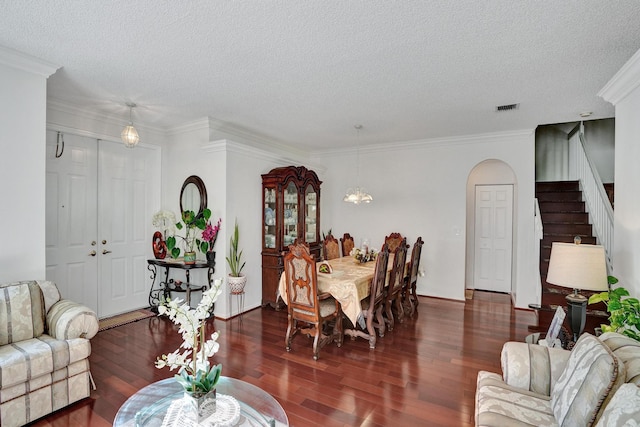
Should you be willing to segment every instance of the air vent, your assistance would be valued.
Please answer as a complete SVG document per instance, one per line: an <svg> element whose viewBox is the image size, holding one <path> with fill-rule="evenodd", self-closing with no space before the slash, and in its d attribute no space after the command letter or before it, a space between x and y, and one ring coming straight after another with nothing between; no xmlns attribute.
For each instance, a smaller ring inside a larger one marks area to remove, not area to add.
<svg viewBox="0 0 640 427"><path fill-rule="evenodd" d="M508 104L506 105L501 105L496 107L496 111L499 112L505 111L516 110L519 108L519 104Z"/></svg>

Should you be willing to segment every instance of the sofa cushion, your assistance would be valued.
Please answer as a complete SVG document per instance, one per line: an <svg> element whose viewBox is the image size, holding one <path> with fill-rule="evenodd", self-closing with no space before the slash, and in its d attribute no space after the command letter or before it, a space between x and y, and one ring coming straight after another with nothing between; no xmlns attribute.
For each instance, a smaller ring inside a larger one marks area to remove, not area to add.
<svg viewBox="0 0 640 427"><path fill-rule="evenodd" d="M80 338L71 340L58 340L44 334L39 337L26 340L8 345L0 346L0 393L5 389L17 384L25 383L35 378L45 375L50 378L52 372L66 367L75 362L88 358L90 351L90 344L88 340Z"/></svg>
<svg viewBox="0 0 640 427"><path fill-rule="evenodd" d="M37 337L43 334L45 330L45 320L44 299L40 286L34 281L26 281L4 284L0 285L0 345L4 345Z"/></svg>
<svg viewBox="0 0 640 427"><path fill-rule="evenodd" d="M634 383L635 385L640 387L640 342L626 336L613 332L609 332L601 335L599 339L607 345L611 349L613 353L623 361L626 375L625 382Z"/></svg>
<svg viewBox="0 0 640 427"><path fill-rule="evenodd" d="M585 333L579 339L570 354L566 367L551 393L551 405L558 425L573 426L587 426L593 423L603 402L610 390L624 380L624 372L619 376L619 370L624 371L624 368L608 347L594 336Z"/></svg>
<svg viewBox="0 0 640 427"><path fill-rule="evenodd" d="M501 354L501 363L504 382L510 385L549 396L552 389L563 372L570 354L567 350L546 347L541 345L518 342L506 342L503 347Z"/></svg>
<svg viewBox="0 0 640 427"><path fill-rule="evenodd" d="M631 427L640 425L640 388L634 384L623 384L616 392L605 408L595 427L621 427L626 426Z"/></svg>
<svg viewBox="0 0 640 427"><path fill-rule="evenodd" d="M476 399L476 426L546 426L550 427L557 426L551 406L549 397L515 387L510 386L503 381L500 375L484 371L480 371L477 378Z"/></svg>

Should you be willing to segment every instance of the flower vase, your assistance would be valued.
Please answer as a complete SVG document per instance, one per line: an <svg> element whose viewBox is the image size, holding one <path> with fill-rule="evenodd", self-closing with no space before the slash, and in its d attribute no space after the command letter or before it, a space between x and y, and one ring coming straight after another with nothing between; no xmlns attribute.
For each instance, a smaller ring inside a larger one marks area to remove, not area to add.
<svg viewBox="0 0 640 427"><path fill-rule="evenodd" d="M195 264L196 260L196 252L185 252L184 255L184 263L187 264Z"/></svg>
<svg viewBox="0 0 640 427"><path fill-rule="evenodd" d="M186 417L198 425L202 423L216 411L216 388L208 392L184 392L184 405L183 409Z"/></svg>
<svg viewBox="0 0 640 427"><path fill-rule="evenodd" d="M152 242L154 255L156 259L164 259L167 254L167 249L166 242L164 241L162 233L160 231L156 231L153 236Z"/></svg>
<svg viewBox="0 0 640 427"><path fill-rule="evenodd" d="M215 251L207 251L206 254L207 263L210 267L214 267L215 265L215 258L216 254Z"/></svg>

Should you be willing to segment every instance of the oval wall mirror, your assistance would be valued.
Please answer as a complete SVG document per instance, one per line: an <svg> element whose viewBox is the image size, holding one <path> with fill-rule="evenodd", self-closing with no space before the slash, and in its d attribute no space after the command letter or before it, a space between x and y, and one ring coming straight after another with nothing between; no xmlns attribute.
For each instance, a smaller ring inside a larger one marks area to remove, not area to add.
<svg viewBox="0 0 640 427"><path fill-rule="evenodd" d="M207 206L207 192L204 183L201 178L195 175L191 175L185 180L182 187L180 195L180 205L181 213L190 210L194 212L198 216L202 215L203 211Z"/></svg>

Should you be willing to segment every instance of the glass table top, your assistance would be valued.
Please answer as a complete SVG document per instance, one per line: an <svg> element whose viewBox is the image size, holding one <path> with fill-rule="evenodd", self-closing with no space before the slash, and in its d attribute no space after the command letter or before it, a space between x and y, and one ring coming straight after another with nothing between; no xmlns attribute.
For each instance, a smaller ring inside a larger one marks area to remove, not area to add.
<svg viewBox="0 0 640 427"><path fill-rule="evenodd" d="M161 426L167 410L173 401L182 397L183 393L182 388L172 377L152 384L140 390L128 399L122 406L116 415L113 426L142 427ZM233 396L241 406L241 418L236 426L288 426L288 419L284 410L277 400L260 388L243 381L226 377L221 377L216 388L218 393Z"/></svg>

